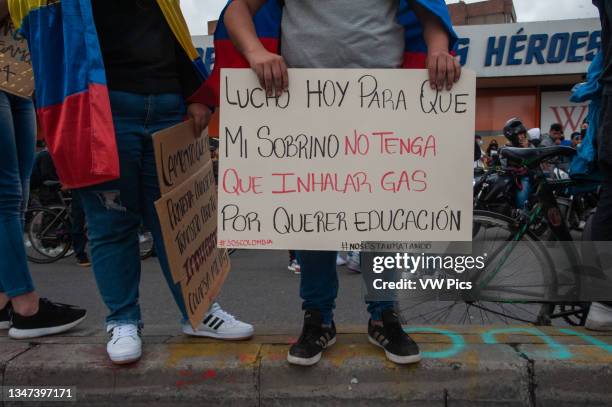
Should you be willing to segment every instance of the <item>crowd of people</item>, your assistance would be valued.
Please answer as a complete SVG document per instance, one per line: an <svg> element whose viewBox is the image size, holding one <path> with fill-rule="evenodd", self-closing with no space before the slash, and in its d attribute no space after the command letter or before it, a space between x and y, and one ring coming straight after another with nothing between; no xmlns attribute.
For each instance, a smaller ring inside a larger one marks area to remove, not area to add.
<svg viewBox="0 0 612 407"><path fill-rule="evenodd" d="M561 145L579 149L583 138L588 128L588 123L585 119L581 126L581 132L573 132L567 140L564 133L563 126L559 123L553 123L550 127L549 132L543 135L540 128L535 128L527 129L519 118L511 118L506 124L502 130L503 135L507 138L506 144L509 146L524 148L548 147ZM500 147L497 139L493 138L490 140L485 150L483 150L484 142L482 136L476 134L475 143L474 168L480 168L485 169L495 164ZM516 129L511 127L516 125Z"/></svg>
<svg viewBox="0 0 612 407"><path fill-rule="evenodd" d="M90 122L71 120L53 122L48 113L38 118L47 141L60 179L80 202L87 221L88 237L96 285L108 310L106 329L110 337L106 349L111 362L122 364L136 362L142 355L141 333L143 326L139 301L140 260L138 246L138 229L142 222L153 235L159 263L182 318L182 333L221 339L246 339L254 335L254 326L236 319L215 303L195 330L188 322L180 287L172 280L154 203L160 197L151 134L191 117L199 133L207 125L215 105L211 101L212 91L194 59L195 52L177 0L90 0L61 18L80 17L70 22L73 32L63 29L64 36L87 36L88 58L100 51L101 60L72 60L60 71L105 79L107 87L99 87L101 80L88 88L87 100L78 103L93 103L96 108L81 112ZM288 89L288 68L427 68L432 89L450 90L461 76L461 66L451 51L457 41L444 0L407 2L417 20L399 21L400 0L379 0L374 8L369 0L343 0L313 3L299 0L234 0L226 8L219 24L226 29L246 68L251 66L268 95L279 94ZM34 289L23 245L23 212L28 196L36 133L36 115L33 101L0 91L0 312L0 328L8 328L12 338L32 338L67 331L85 320L86 310L41 299ZM333 251L298 251L290 255L290 269L300 273L300 293L304 318L302 333L288 351L287 361L299 365L317 364L324 350L336 342L334 311L339 284L336 266L344 261L359 266L359 253L350 253L346 260ZM31 54L38 60L34 68L38 104L47 106L46 75L64 62L43 48L68 39L53 31L57 37L41 43L41 30L62 22L47 20L42 12L22 26L35 2L28 5L0 0L0 20L10 16L29 41ZM388 359L398 364L414 363L422 359L419 347L403 329L391 301L375 301L366 303L370 318L367 324L368 340L383 350ZM612 88L610 22L612 15L611 2L601 2L603 33L602 43L606 64L602 78L606 96ZM609 98L605 96L600 162L611 176L610 136L612 119ZM259 10L278 8L278 39L261 41L258 25L271 23L257 18ZM608 179L601 201L608 208L597 212L603 225L598 238L611 240L612 185ZM515 121L507 124L518 147L530 147L530 139ZM61 139L69 138L84 154L71 157L63 152ZM491 142L484 153L477 142L484 166L500 147ZM112 137L110 148L102 150L92 137L103 135ZM540 144L563 142L556 126ZM91 172L89 158L105 157L98 172ZM417 35L405 36L410 24L417 24ZM62 95L56 103L73 103L70 95ZM427 49L417 58L408 50ZM86 70L102 61L94 73ZM74 2L64 0L61 7L69 7ZM217 54L218 65L226 58ZM89 122L91 127L75 128Z"/></svg>

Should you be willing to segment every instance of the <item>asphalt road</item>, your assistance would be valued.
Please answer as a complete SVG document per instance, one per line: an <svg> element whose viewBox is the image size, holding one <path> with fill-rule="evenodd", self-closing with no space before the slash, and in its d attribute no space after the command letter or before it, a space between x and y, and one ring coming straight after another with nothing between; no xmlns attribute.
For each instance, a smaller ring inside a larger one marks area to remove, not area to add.
<svg viewBox="0 0 612 407"><path fill-rule="evenodd" d="M287 269L288 255L286 251L239 250L232 255L232 268L218 300L225 310L245 321L254 324L257 330L265 332L278 331L299 333L302 322L301 300L299 296L299 276ZM52 264L29 264L39 293L55 301L78 305L86 308L89 314L83 328L103 328L106 310L97 289L91 268L83 268L76 265L74 256ZM149 259L142 262L140 293L145 331L172 334L179 329L180 314L167 287L157 260ZM339 267L340 290L335 317L336 324L367 324L368 317L362 295L362 278L345 267Z"/></svg>
<svg viewBox="0 0 612 407"><path fill-rule="evenodd" d="M232 268L218 300L225 310L254 325L260 333L282 332L298 334L302 323L301 300L299 296L299 276L287 269L288 256L287 251L239 250L232 255ZM419 293L404 290L398 294L399 308L405 323L409 325L434 324L486 324L513 323L536 320L542 305L507 302L501 303L482 302L476 303L437 298L437 291ZM72 256L60 262L46 265L30 264L38 291L43 295L55 301L79 305L89 310L89 316L83 328L103 329L106 310L100 298L91 269L77 266ZM153 258L142 262L142 268L140 289L144 324L147 333L174 334L179 328L180 315L167 287L157 260ZM530 293L544 293L548 283L545 278L552 270L537 260L542 256L522 246L512 252L505 262L506 265L489 284L494 287L492 293L507 291L517 296L517 290ZM364 285L362 277L343 266L338 268L340 287L335 314L336 325L366 325L368 317L363 299ZM516 316L518 320L508 320L507 314ZM562 249L547 248L551 254ZM557 319L554 324L563 324L563 320ZM502 298L527 298L510 296Z"/></svg>

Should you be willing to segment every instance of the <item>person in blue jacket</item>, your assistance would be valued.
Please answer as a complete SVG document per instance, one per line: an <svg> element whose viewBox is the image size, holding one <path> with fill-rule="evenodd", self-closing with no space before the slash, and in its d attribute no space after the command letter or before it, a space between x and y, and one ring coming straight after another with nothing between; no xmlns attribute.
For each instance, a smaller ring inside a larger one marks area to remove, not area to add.
<svg viewBox="0 0 612 407"><path fill-rule="evenodd" d="M588 84L575 91L576 99L580 96L591 101L587 134L572 168L574 173L580 170L588 170L596 164L603 177L600 197L597 209L593 219L590 239L594 241L612 241L612 1L593 0L593 4L599 8L602 30L601 51L589 69ZM592 302L585 325L588 329L612 331L612 302Z"/></svg>

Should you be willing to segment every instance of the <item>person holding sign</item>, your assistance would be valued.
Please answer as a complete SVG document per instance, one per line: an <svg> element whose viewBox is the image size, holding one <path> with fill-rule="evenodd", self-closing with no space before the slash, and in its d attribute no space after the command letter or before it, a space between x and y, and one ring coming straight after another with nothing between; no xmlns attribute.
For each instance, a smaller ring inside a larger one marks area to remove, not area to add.
<svg viewBox="0 0 612 407"><path fill-rule="evenodd" d="M431 87L439 90L450 89L460 76L460 64L449 52L456 38L451 26L447 8L442 0L413 0L408 2L397 0L381 0L374 3L364 0L346 0L324 1L286 0L282 2L281 35L281 55L269 51L270 41L260 41L253 18L267 2L263 0L233 0L225 11L224 23L235 46L256 73L262 86L269 95L281 95L288 87L288 68L428 68ZM298 341L290 349L287 357L290 364L313 365L319 361L323 350L336 342L336 331L332 316L338 289L335 252L313 251L301 251L301 295L305 312L303 329ZM368 326L369 341L383 349L388 359L401 364L418 362L421 358L418 346L403 330L395 313L393 302L369 302L368 307L371 317ZM412 30L405 29L402 25L415 25Z"/></svg>
<svg viewBox="0 0 612 407"><path fill-rule="evenodd" d="M81 323L86 318L86 311L75 307L57 304L39 297L35 290L27 262L26 252L23 242L24 209L28 204L29 181L34 160L36 136L36 119L33 104L31 100L0 90L0 329L9 329L9 336L16 339L34 338L64 332ZM8 14L7 0L0 0L0 27L6 27Z"/></svg>
<svg viewBox="0 0 612 407"><path fill-rule="evenodd" d="M208 123L211 114L210 109L198 100L184 97L195 94L201 81L175 36L165 17L164 11L156 0L92 0L93 12L102 50L110 91L110 98L118 146L121 171L121 179L79 191L88 218L95 273L99 287L111 312L107 320L112 337L107 350L112 361L119 363L131 362L140 356L140 341L137 334L140 323L140 311L138 305L138 284L140 269L137 231L142 219L153 235L159 262L184 320L188 319L180 287L172 281L154 202L160 198L160 194L151 135L158 131L182 122L186 114L193 119L199 135ZM183 332L197 336L206 336L222 339L244 339L253 335L253 327L237 320L214 303L205 319L206 323L195 330L183 322Z"/></svg>
<svg viewBox="0 0 612 407"><path fill-rule="evenodd" d="M196 127L194 133L200 135L209 122L211 111L202 100L204 70L181 12L178 0L62 0L41 6L41 2L11 2L19 16L14 17L26 31L32 49L44 63L37 64L44 68L35 74L37 86L45 89L44 96L52 95L58 100L53 106L49 98L42 100L45 119L59 113L61 119L43 121L43 127L48 126L53 145L50 149L63 186L76 189L86 214L94 274L100 292L109 312L105 324L110 337L106 352L113 363L125 364L137 361L142 355L141 331L142 323L139 301L140 264L138 230L142 222L152 233L158 258L165 278L183 317L183 332L190 335L227 339L246 339L253 335L253 327L238 320L213 303L202 323L194 329L186 322L188 318L180 286L173 281L154 204L160 197L152 135L190 118ZM66 93L82 86L82 92L54 94L57 87L48 78L65 83ZM82 59L66 61L65 66L58 67L58 59L66 55L77 55ZM69 154L77 143L81 148L80 154ZM82 83L83 77L91 82Z"/></svg>

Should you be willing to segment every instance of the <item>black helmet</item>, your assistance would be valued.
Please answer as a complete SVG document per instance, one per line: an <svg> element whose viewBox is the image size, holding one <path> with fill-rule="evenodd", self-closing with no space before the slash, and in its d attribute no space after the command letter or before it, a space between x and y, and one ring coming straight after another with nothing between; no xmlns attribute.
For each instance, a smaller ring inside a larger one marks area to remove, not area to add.
<svg viewBox="0 0 612 407"><path fill-rule="evenodd" d="M527 133L527 130L520 119L516 118L511 118L513 119L508 120L505 125L503 131L504 136L508 139L513 146L519 146L519 140L518 136L522 133Z"/></svg>

